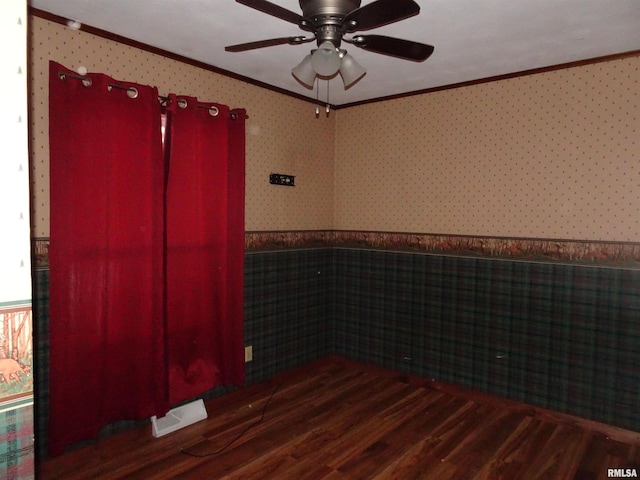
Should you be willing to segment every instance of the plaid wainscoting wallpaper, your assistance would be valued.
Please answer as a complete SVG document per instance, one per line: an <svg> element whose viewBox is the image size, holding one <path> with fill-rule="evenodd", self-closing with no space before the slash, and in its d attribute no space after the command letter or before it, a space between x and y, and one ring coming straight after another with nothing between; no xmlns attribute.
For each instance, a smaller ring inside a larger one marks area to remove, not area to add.
<svg viewBox="0 0 640 480"><path fill-rule="evenodd" d="M253 361L247 364L247 384L257 383L285 370L334 354L584 417L640 432L640 263L639 244L486 238L370 232L298 231L294 232L250 232L246 234L244 344L253 346ZM48 300L47 239L36 242L37 269L34 290L36 357L36 444L40 453L46 446L48 327Z"/></svg>
<svg viewBox="0 0 640 480"><path fill-rule="evenodd" d="M11 479L29 479L34 478L34 416L32 404L18 409L5 410L0 412L0 462L1 467L0 478Z"/></svg>
<svg viewBox="0 0 640 480"><path fill-rule="evenodd" d="M333 287L335 274L332 248L267 252L248 252L245 257L245 330L245 345L253 345L253 361L247 364L247 383L256 383L284 371L332 354L333 310Z"/></svg>

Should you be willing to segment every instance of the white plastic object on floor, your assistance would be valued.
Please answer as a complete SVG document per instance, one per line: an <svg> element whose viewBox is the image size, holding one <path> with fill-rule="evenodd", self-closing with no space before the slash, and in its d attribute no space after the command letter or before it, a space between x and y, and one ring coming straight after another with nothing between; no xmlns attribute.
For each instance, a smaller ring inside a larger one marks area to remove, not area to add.
<svg viewBox="0 0 640 480"><path fill-rule="evenodd" d="M152 427L152 435L157 438L185 427L207 418L207 412L202 399L195 401L170 410L164 417L158 418L155 416L151 417Z"/></svg>

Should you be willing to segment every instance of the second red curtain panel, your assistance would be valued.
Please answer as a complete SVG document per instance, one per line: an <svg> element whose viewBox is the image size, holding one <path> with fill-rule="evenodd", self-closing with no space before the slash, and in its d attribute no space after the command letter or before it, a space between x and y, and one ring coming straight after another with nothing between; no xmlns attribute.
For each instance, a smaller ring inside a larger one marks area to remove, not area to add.
<svg viewBox="0 0 640 480"><path fill-rule="evenodd" d="M169 402L173 404L193 397L220 384L242 384L244 378L242 321L232 320L242 316L242 302L238 303L236 297L242 299L243 248L238 253L236 243L243 245L244 213L243 205L237 205L237 193L241 190L244 203L244 135L241 140L243 158L233 158L239 146L229 147L229 139L244 123L244 116L232 115L227 106L198 103L196 98L170 95L168 111L166 156L167 160L166 209L166 317ZM242 233L238 235L237 221L242 221Z"/></svg>

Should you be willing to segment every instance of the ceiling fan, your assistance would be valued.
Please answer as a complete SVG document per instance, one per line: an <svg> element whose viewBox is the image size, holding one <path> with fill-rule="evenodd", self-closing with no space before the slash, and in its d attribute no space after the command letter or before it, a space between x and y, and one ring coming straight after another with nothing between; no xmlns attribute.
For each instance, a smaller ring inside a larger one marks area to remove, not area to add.
<svg viewBox="0 0 640 480"><path fill-rule="evenodd" d="M309 36L289 36L228 46L224 49L229 52L239 52L284 44L297 45L316 41L318 47L303 59L301 63L292 70L293 76L307 88L313 88L316 78L329 79L340 73L344 82L345 89L349 88L364 76L366 72L346 50L340 48L343 41L368 51L417 62L425 61L434 51L434 46L397 38L379 35L352 35L350 39L344 35L376 28L405 19L418 14L421 8L414 0L376 0L361 7L361 0L299 0L302 15L279 6L266 0L235 0L239 3L294 24L304 31L313 34Z"/></svg>

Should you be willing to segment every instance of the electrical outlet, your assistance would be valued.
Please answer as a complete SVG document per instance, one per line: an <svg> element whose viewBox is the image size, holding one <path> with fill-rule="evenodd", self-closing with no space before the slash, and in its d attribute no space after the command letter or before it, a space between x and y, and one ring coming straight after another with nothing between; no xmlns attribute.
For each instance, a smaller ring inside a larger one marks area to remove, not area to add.
<svg viewBox="0 0 640 480"><path fill-rule="evenodd" d="M246 346L245 349L245 363L250 362L252 361L253 357L252 346Z"/></svg>

